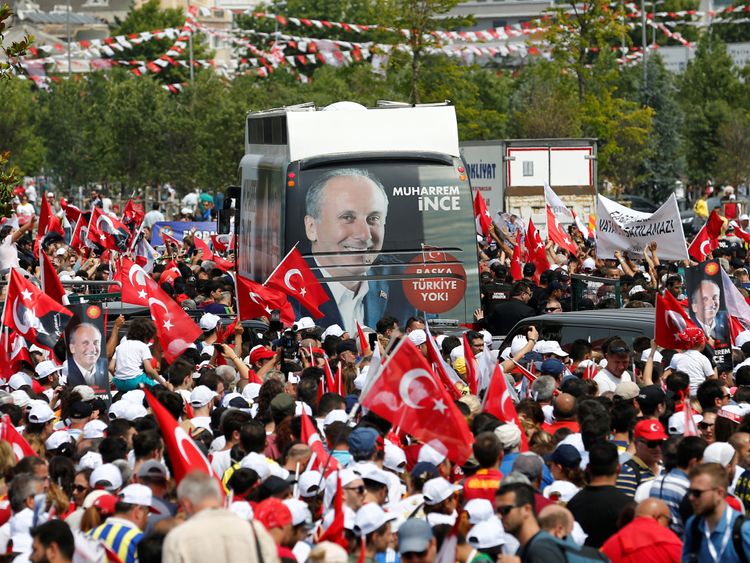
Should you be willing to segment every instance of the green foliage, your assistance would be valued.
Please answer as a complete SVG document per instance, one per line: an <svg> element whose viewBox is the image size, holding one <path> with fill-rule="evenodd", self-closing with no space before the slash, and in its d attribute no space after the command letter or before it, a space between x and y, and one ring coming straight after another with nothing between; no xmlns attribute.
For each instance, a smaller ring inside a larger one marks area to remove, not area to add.
<svg viewBox="0 0 750 563"><path fill-rule="evenodd" d="M721 125L718 132L720 151L718 159L718 181L734 185L746 183L750 180L750 161L747 156L750 152L750 115L744 109L734 109L731 113L728 120Z"/></svg>
<svg viewBox="0 0 750 563"><path fill-rule="evenodd" d="M44 149L42 140L37 133L36 124L37 117L34 112L36 95L33 91L33 85L30 81L16 80L0 80L0 100L3 100L3 111L0 111L0 153L9 152L9 164L16 166L21 172L39 170L43 161Z"/></svg>
<svg viewBox="0 0 750 563"><path fill-rule="evenodd" d="M33 41L33 36L25 36L22 41L14 42L9 45L4 45L4 32L6 28L6 21L12 17L13 13L8 5L3 2L0 6L0 54L4 60L0 60L0 80L10 77L11 70L19 68L16 63L15 59L24 55L27 51Z"/></svg>

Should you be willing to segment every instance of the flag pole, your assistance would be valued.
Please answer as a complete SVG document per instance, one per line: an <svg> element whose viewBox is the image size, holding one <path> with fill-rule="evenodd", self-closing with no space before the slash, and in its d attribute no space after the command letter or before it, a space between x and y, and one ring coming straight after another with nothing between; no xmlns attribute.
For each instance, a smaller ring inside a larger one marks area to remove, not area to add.
<svg viewBox="0 0 750 563"><path fill-rule="evenodd" d="M273 270L266 280L262 285L266 285L267 281L274 275L279 268L289 256L297 247L299 243L299 241L298 241L277 265Z"/></svg>

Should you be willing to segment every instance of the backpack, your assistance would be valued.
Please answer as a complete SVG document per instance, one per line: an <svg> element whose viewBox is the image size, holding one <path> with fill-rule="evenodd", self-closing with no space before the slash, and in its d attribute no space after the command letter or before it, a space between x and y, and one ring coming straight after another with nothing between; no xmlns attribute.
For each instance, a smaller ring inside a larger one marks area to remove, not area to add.
<svg viewBox="0 0 750 563"><path fill-rule="evenodd" d="M746 519L744 515L740 514L734 522L732 532L732 543L738 557L742 563L748 563L748 559L743 547L742 535L741 528ZM700 532L699 525L701 518L696 515L691 524L691 550L687 560L693 562L698 562L698 554L703 536Z"/></svg>

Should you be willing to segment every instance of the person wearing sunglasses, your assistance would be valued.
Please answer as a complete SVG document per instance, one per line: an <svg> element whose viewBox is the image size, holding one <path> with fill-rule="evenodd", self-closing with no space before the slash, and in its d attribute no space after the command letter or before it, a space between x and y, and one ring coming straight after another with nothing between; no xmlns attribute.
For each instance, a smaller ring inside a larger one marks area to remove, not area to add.
<svg viewBox="0 0 750 563"><path fill-rule="evenodd" d="M686 523L682 556L683 561L734 563L744 561L750 552L750 523L746 520L735 531L735 522L741 513L728 506L726 496L729 483L729 475L726 469L717 463L702 463L692 468L689 474L690 486L687 491L687 497L695 513Z"/></svg>
<svg viewBox="0 0 750 563"><path fill-rule="evenodd" d="M496 513L502 522L504 530L518 539L520 546L517 556L501 555L497 558L498 563L510 563L519 557L522 563L534 563L538 562L553 563L564 563L566 558L556 541L550 534L542 530L538 522L535 509L535 497L533 487L523 483L514 483L501 486L496 495L495 502Z"/></svg>
<svg viewBox="0 0 750 563"><path fill-rule="evenodd" d="M671 519L670 510L664 502L656 499L646 499L637 506L635 513L635 518L604 543L601 550L613 562L648 560L652 561L673 562L680 561L682 550L682 543L679 537L672 531L668 529Z"/></svg>
<svg viewBox="0 0 750 563"><path fill-rule="evenodd" d="M605 357L607 363L604 369L599 370L594 379L598 387L598 394L601 395L609 391L614 392L618 384L625 381L632 381L632 377L627 371L631 361L631 357L630 350L624 340L618 337L614 337L609 343L606 348Z"/></svg>
<svg viewBox="0 0 750 563"><path fill-rule="evenodd" d="M662 460L662 444L668 437L662 425L659 421L651 419L644 419L637 423L634 430L634 438L635 454L622 465L616 484L618 490L633 498L637 489L641 484L653 480L660 471L660 464Z"/></svg>

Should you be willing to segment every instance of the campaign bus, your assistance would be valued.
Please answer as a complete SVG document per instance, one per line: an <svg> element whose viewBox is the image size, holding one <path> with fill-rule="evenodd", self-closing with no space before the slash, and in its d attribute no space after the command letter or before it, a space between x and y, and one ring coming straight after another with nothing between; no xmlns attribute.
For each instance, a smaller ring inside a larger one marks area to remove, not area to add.
<svg viewBox="0 0 750 563"><path fill-rule="evenodd" d="M476 234L469 180L460 157L455 110L449 103L413 105L383 102L371 109L352 102L340 102L319 109L313 103L249 113L246 120L245 153L240 163L240 189L234 195L238 271L262 284L290 249L297 246L331 298L321 309L325 316L318 325L339 324L344 330L353 331L358 323L374 328L377 321L388 314L402 323L412 315L467 324L480 303Z"/></svg>

